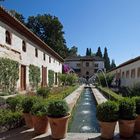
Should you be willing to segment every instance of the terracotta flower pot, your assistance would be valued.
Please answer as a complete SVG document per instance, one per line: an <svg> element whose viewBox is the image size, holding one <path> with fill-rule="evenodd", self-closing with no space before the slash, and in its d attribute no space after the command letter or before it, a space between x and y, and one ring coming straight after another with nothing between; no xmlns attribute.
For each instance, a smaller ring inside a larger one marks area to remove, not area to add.
<svg viewBox="0 0 140 140"><path fill-rule="evenodd" d="M25 123L28 128L33 128L33 124L32 117L30 113L23 113L24 119L25 119Z"/></svg>
<svg viewBox="0 0 140 140"><path fill-rule="evenodd" d="M70 116L70 113L69 115L61 118L54 118L48 117L48 118L50 125L52 134L52 138L57 139L62 139L66 137L68 125L68 121Z"/></svg>
<svg viewBox="0 0 140 140"><path fill-rule="evenodd" d="M135 131L136 133L140 133L140 115L138 115L135 121Z"/></svg>
<svg viewBox="0 0 140 140"><path fill-rule="evenodd" d="M33 116L32 114L32 117L34 128L36 134L42 134L47 132L48 130L48 120L47 116L37 117L39 116Z"/></svg>
<svg viewBox="0 0 140 140"><path fill-rule="evenodd" d="M135 120L119 120L119 126L120 136L122 137L129 138L133 136L134 134L134 132Z"/></svg>
<svg viewBox="0 0 140 140"><path fill-rule="evenodd" d="M101 122L100 120L99 125L100 123L101 133L101 137L105 139L112 139L114 135L115 125L116 127L116 122Z"/></svg>

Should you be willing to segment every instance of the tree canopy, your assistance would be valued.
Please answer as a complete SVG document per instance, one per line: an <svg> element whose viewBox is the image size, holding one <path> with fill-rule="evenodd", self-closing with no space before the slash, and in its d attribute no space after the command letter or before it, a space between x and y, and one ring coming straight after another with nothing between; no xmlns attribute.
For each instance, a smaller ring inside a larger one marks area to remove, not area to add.
<svg viewBox="0 0 140 140"><path fill-rule="evenodd" d="M10 10L10 13L20 21L21 23L25 24L25 19L23 15L19 13L14 10Z"/></svg>
<svg viewBox="0 0 140 140"><path fill-rule="evenodd" d="M77 56L78 50L79 49L75 46L71 47L69 50L69 54L67 55L72 56Z"/></svg>
<svg viewBox="0 0 140 140"><path fill-rule="evenodd" d="M42 15L32 16L28 17L27 23L27 27L32 31L41 39L46 43L55 51L64 58L66 58L68 54L68 49L66 45L66 40L65 42L64 35L63 26L57 17L49 15L50 14L46 14Z"/></svg>

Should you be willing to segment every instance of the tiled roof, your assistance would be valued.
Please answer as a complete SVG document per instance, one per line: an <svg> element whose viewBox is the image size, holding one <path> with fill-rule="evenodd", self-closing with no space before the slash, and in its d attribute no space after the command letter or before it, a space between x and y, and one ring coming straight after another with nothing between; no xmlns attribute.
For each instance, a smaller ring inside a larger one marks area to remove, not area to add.
<svg viewBox="0 0 140 140"><path fill-rule="evenodd" d="M94 61L92 60L97 61L104 61L104 59L97 56L72 56L68 57L64 60L67 61L88 61L86 60Z"/></svg>
<svg viewBox="0 0 140 140"><path fill-rule="evenodd" d="M117 69L130 64L132 63L140 60L140 56L139 55L138 57L131 59L123 63L109 71L110 72Z"/></svg>

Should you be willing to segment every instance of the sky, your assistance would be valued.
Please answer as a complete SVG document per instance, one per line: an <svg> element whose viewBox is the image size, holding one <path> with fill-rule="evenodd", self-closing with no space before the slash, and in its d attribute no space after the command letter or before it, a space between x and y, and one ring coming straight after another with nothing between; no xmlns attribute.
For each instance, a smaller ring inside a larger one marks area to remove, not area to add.
<svg viewBox="0 0 140 140"><path fill-rule="evenodd" d="M45 13L57 16L63 25L64 27L63 29L65 33L64 37L65 37L68 47L77 46L78 48L78 54L85 55L86 51L86 48L91 48L95 54L99 45L104 53L104 47L108 47L108 54L111 59L115 59L116 64L118 65L128 60L136 57L140 55L140 0L5 0L4 2L0 2L0 6L1 5L8 10L13 9L22 14L26 18L29 16L40 14L44 14Z"/></svg>

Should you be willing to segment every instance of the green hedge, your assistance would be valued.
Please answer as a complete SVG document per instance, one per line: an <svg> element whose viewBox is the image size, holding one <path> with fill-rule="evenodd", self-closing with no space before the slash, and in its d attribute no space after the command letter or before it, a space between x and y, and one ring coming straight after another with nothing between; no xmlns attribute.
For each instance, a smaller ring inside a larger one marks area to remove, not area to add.
<svg viewBox="0 0 140 140"><path fill-rule="evenodd" d="M53 86L54 82L54 71L50 70L48 70L48 82L50 87Z"/></svg>
<svg viewBox="0 0 140 140"><path fill-rule="evenodd" d="M62 91L57 93L50 93L47 100L52 100L59 99L63 99L73 92L73 91L77 89L78 86L70 86L66 88Z"/></svg>
<svg viewBox="0 0 140 140"><path fill-rule="evenodd" d="M22 126L23 126L24 122L23 118L22 117L22 113L20 112L13 112L10 110L0 109L0 132L2 132L15 128Z"/></svg>
<svg viewBox="0 0 140 140"><path fill-rule="evenodd" d="M5 93L14 94L16 91L16 87L17 81L19 78L19 63L15 61L5 58L0 58L0 88L3 90L1 91Z"/></svg>
<svg viewBox="0 0 140 140"><path fill-rule="evenodd" d="M33 89L36 89L37 88L40 81L40 68L36 66L32 65L30 65L29 68L29 81Z"/></svg>
<svg viewBox="0 0 140 140"><path fill-rule="evenodd" d="M111 90L111 89L99 86L98 88L104 96L111 100L113 100L117 101L122 99L123 97L120 95L119 95Z"/></svg>

